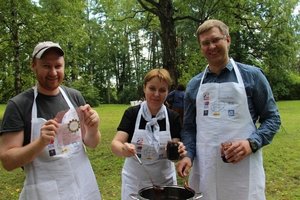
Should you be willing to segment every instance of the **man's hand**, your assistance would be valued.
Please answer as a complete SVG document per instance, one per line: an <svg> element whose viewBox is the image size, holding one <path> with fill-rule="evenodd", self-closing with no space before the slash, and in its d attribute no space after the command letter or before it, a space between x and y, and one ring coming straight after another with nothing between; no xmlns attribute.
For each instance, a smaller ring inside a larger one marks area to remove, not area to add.
<svg viewBox="0 0 300 200"><path fill-rule="evenodd" d="M94 109L93 110L89 104L87 104L83 106L80 106L80 110L83 112L84 124L84 125L86 129L85 133L86 132L83 136L84 143L89 147L94 148L99 144L101 137L100 131L98 130L100 122L100 119L98 114Z"/></svg>
<svg viewBox="0 0 300 200"><path fill-rule="evenodd" d="M224 155L228 163L238 163L250 154L252 153L249 142L248 140L233 140L235 141L231 141L231 145L225 150L222 148L222 144L220 148L221 150L221 155Z"/></svg>
<svg viewBox="0 0 300 200"><path fill-rule="evenodd" d="M190 168L192 167L192 163L190 158L189 157L185 157L183 158L177 162L176 166L177 172L180 177L185 177L189 175Z"/></svg>
<svg viewBox="0 0 300 200"><path fill-rule="evenodd" d="M51 120L46 121L44 125L41 128L40 133L40 137L39 139L42 143L45 146L54 141L57 131L57 130L59 126L58 122L54 119L55 120L51 119Z"/></svg>
<svg viewBox="0 0 300 200"><path fill-rule="evenodd" d="M85 105L80 107L80 109L83 113L84 119L84 123L88 130L86 131L89 132L96 132L98 131L98 127L100 123L100 119L98 113L94 110L93 110L89 104L87 104Z"/></svg>

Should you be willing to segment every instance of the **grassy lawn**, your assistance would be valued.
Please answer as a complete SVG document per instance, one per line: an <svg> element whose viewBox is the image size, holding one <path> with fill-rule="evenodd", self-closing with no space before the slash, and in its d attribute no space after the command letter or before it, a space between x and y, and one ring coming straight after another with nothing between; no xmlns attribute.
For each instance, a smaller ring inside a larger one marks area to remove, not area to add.
<svg viewBox="0 0 300 200"><path fill-rule="evenodd" d="M278 103L279 109L281 115L282 125L280 130L273 140L272 144L265 147L264 150L264 164L266 172L267 184L266 182L268 200L296 200L300 199L300 133L300 101L283 101Z"/></svg>
<svg viewBox="0 0 300 200"><path fill-rule="evenodd" d="M300 133L300 101L284 101L278 103L279 108L282 120L282 127L274 139L272 143L264 148L264 163L267 181L266 184L268 200L295 200L300 199ZM124 111L129 105L102 105L96 108L100 116L101 120L101 124L100 128L102 135L102 143L94 150L89 149L88 154L94 169L103 198L103 200L116 200L120 199L120 193L121 179L120 175L124 159L112 155L110 148L110 143L116 132L117 127ZM0 200L12 200L17 199L22 187L24 179L24 175L21 169L14 170L13 172L7 172L0 168ZM0 105L0 119L4 111L5 105Z"/></svg>

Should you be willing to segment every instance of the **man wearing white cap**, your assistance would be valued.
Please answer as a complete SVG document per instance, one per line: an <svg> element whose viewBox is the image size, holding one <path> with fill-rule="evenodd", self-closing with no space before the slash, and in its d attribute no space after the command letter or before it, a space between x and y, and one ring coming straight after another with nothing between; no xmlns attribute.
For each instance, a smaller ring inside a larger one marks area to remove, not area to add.
<svg viewBox="0 0 300 200"><path fill-rule="evenodd" d="M25 200L96 200L101 199L100 193L95 176L85 150L84 146L95 148L99 143L101 136L98 128L100 121L98 114L87 104L79 91L60 85L63 81L65 64L64 59L64 52L59 44L48 41L39 43L34 49L32 56L32 68L37 80L37 84L33 87L21 93L9 100L4 114L0 134L0 158L3 166L6 170L10 171L23 166L26 177L23 189L20 195L20 199Z"/></svg>

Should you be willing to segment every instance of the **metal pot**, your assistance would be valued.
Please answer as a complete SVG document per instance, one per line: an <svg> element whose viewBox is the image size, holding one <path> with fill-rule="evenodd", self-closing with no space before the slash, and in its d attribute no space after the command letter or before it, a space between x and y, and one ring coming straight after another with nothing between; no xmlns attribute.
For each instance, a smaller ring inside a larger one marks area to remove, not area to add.
<svg viewBox="0 0 300 200"><path fill-rule="evenodd" d="M172 186L162 186L161 189L154 188L153 186L144 188L138 191L138 194L130 194L130 197L135 200L195 200L199 199L203 196L202 193L196 193L183 187L175 185L170 185Z"/></svg>

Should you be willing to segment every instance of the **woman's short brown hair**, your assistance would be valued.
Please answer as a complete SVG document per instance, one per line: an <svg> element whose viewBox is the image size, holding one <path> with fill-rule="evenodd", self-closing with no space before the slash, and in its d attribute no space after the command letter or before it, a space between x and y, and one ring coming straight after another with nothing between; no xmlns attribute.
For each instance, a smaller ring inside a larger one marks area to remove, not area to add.
<svg viewBox="0 0 300 200"><path fill-rule="evenodd" d="M152 79L156 77L158 77L162 82L162 80L166 82L168 85L169 87L169 89L172 84L172 80L170 74L166 69L162 68L156 68L151 70L145 75L144 79L143 84L145 87L147 83L148 82Z"/></svg>

